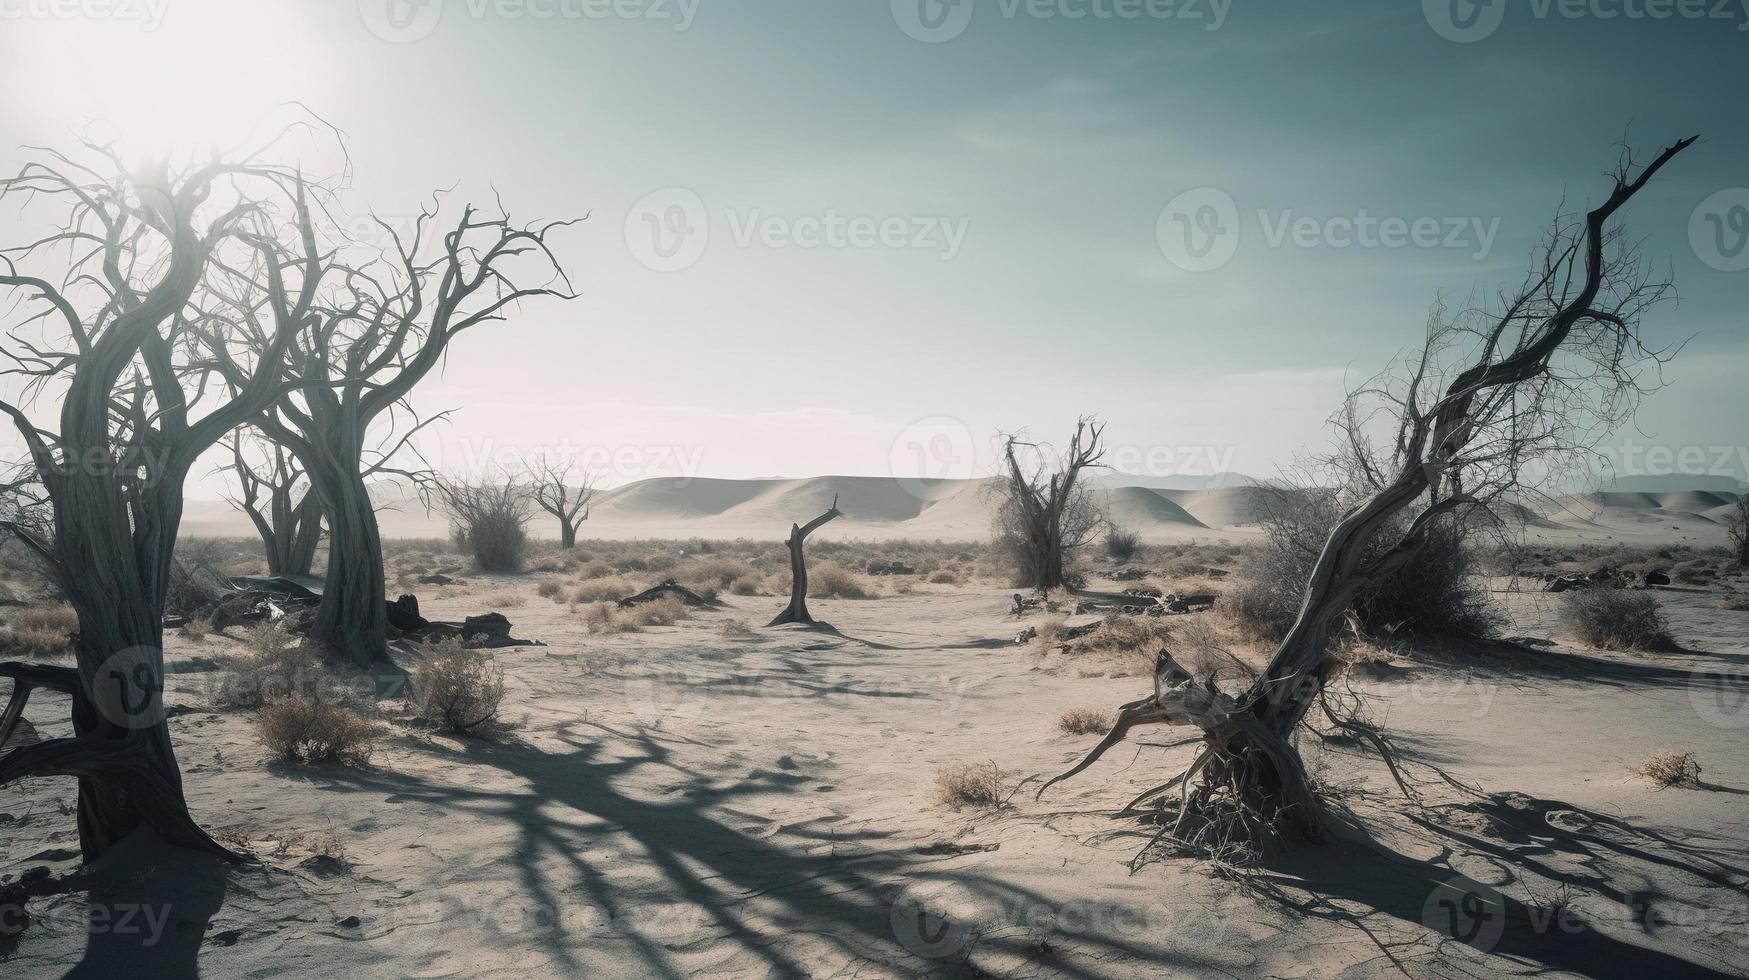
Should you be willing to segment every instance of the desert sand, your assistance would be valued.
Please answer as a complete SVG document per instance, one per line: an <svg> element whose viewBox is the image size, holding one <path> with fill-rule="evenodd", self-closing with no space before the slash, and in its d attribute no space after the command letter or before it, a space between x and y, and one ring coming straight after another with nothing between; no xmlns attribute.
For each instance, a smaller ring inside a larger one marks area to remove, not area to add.
<svg viewBox="0 0 1749 980"><path fill-rule="evenodd" d="M1112 811L1190 759L1163 731L1141 738L1035 801L1036 782L1078 759L1092 740L1058 733L1053 720L1068 707L1112 708L1141 689L1133 670L1015 645L1006 588L923 584L870 600L813 600L834 631L785 628L725 636L724 621L763 622L782 605L774 596L723 596L724 607L631 634L585 634L576 611L536 593L546 575L475 575L420 591L427 614L446 617L502 607L537 645L502 650L512 729L487 737L447 737L409 726L392 699L383 703L387 735L367 766L288 767L267 759L247 715L210 709L215 658L237 647L236 636L170 637L167 703L195 817L255 858L229 869L137 840L95 870L80 871L67 780L31 780L7 788L0 864L36 877L0 945L6 976L200 975L212 977L678 976L1696 976L1749 974L1749 809L1749 613L1724 610L1709 590L1660 590L1683 653L1607 654L1578 648L1540 591L1503 592L1520 635L1556 644L1503 643L1375 665L1349 679L1400 748L1419 803L1409 805L1365 746L1307 741L1321 783L1373 844L1301 845L1263 870L1228 878L1196 860L1156 855L1136 865L1153 830ZM935 774L955 764L988 762L999 770L1006 806L956 810L936 801ZM1630 769L1650 753L1693 750L1705 770L1700 785L1657 789ZM803 486L721 488L718 514L812 490ZM65 704L46 696L30 704L27 740L66 732ZM1212 512L1211 499L1190 497L1181 506ZM92 907L117 920L88 929Z"/></svg>

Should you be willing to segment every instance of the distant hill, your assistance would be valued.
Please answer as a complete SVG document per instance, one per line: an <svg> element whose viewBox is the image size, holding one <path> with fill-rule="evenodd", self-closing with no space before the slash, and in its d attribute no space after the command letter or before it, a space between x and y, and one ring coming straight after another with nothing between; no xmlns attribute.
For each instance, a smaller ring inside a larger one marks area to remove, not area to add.
<svg viewBox="0 0 1749 980"><path fill-rule="evenodd" d="M1678 475L1660 476L1631 476L1617 477L1607 482L1603 489L1608 492L1633 493L1661 493L1673 491L1693 491L1735 494L1744 492L1746 486L1734 477L1715 475Z"/></svg>
<svg viewBox="0 0 1749 980"><path fill-rule="evenodd" d="M825 539L898 539L971 541L987 539L998 498L990 478L922 482L881 477L827 476L801 479L647 479L599 493L580 532L584 538L722 538L781 539L792 523L805 522L825 510L836 497L843 516L818 532ZM1656 491L1611 491L1565 497L1521 512L1532 537L1554 540L1723 543L1725 513L1737 498L1736 492L1664 488ZM1276 491L1235 473L1191 480L1226 481L1229 485L1198 488L1142 486L1121 475L1101 474L1089 484L1111 521L1149 541L1242 540L1260 533L1259 523ZM429 513L399 486L373 487L373 498L391 507L378 512L385 538L436 538L448 535L443 515ZM189 500L185 512L184 533L191 536L254 536L245 516L222 501ZM551 518L536 512L530 532L539 538L557 537Z"/></svg>

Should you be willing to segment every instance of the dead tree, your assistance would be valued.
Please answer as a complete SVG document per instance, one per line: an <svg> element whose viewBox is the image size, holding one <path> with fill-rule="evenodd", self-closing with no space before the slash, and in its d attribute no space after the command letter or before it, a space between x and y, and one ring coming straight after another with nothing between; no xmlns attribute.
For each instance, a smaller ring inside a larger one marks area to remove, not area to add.
<svg viewBox="0 0 1749 980"><path fill-rule="evenodd" d="M1180 787L1178 817L1167 833L1205 853L1241 838L1255 841L1286 825L1315 840L1331 827L1291 738L1314 705L1322 705L1324 685L1338 667L1328 647L1330 631L1363 588L1406 567L1438 522L1510 499L1532 474L1586 449L1630 416L1643 392L1640 370L1663 359L1639 342L1640 314L1672 294L1670 283L1652 278L1614 218L1657 172L1695 140L1678 141L1636 174L1633 159L1625 152L1606 200L1582 216L1560 215L1538 249L1532 271L1519 289L1501 295L1499 304L1431 322L1426 344L1394 378L1356 391L1338 418L1344 436L1358 443L1381 414L1395 424L1386 465L1370 482L1380 487L1347 512L1331 531L1312 570L1299 615L1263 674L1240 693L1227 693L1206 678L1201 684L1164 649L1157 654L1153 694L1123 706L1111 732L1082 762L1044 787L1084 770L1138 725L1163 724L1200 729L1204 747L1186 772L1132 802L1132 806ZM1363 446L1358 459L1376 455Z"/></svg>
<svg viewBox="0 0 1749 980"><path fill-rule="evenodd" d="M302 467L286 448L268 440L253 440L261 459L253 459L246 448L250 442L240 429L228 439L231 461L223 467L237 477L239 493L227 501L247 515L261 538L270 575L309 575L322 535L322 514L319 499L309 489Z"/></svg>
<svg viewBox="0 0 1749 980"><path fill-rule="evenodd" d="M45 150L0 184L0 197L23 201L26 210L66 208L47 234L0 253L0 285L24 301L12 327L41 333L40 341L14 333L8 374L24 383L25 399L0 403L21 436L52 513L52 538L16 520L0 523L37 557L78 615L74 669L0 664L0 674L15 681L5 728L15 722L33 688L71 694L73 734L14 749L0 758L0 785L26 776L72 776L78 779L77 821L83 857L92 861L144 825L172 844L229 855L196 824L188 812L163 706L162 618L187 476L201 454L281 394L279 368L289 342L313 300L320 279L311 256L275 250L263 236L288 213L301 228L310 226L305 181L296 172L263 164L262 149L231 162L128 167L113 146L84 143L77 157ZM208 315L201 301L222 269L238 270L251 281L275 281L282 304L270 311L271 325L245 345L235 323ZM45 391L60 395L56 425L39 425L25 409ZM234 388L212 377L219 362L231 366Z"/></svg>
<svg viewBox="0 0 1749 980"><path fill-rule="evenodd" d="M1029 469L1021 462L1019 449L1038 447L1010 435L1005 442L1005 478L998 486L1001 497L995 520L996 538L1012 552L1019 573L1016 585L1044 590L1067 586L1067 559L1091 540L1105 522L1081 478L1084 469L1103 466L1102 424L1091 418L1081 418L1065 453L1056 461L1041 459Z"/></svg>
<svg viewBox="0 0 1749 980"><path fill-rule="evenodd" d="M1739 493L1735 503L1727 513L1725 520L1728 535L1737 554L1737 561L1740 568L1749 568L1749 488Z"/></svg>
<svg viewBox="0 0 1749 980"><path fill-rule="evenodd" d="M828 510L804 525L793 525L787 541L792 577L789 603L785 609L766 626L770 627L795 623L807 625L817 625L806 606L807 574L804 553L804 543L807 537L822 526L842 515L838 508L838 498L835 494L832 504Z"/></svg>
<svg viewBox="0 0 1749 980"><path fill-rule="evenodd" d="M575 547L579 525L589 518L589 505L596 492L593 475L583 469L574 471L569 461L561 462L543 458L529 463L529 491L535 504L558 520L561 532L560 541L561 547L567 549Z"/></svg>
<svg viewBox="0 0 1749 980"><path fill-rule="evenodd" d="M252 423L298 457L321 504L328 527L328 557L323 594L309 633L316 640L364 665L387 660L389 636L381 539L367 479L375 473L409 474L382 465L395 452L408 447L411 435L433 419L417 420L369 464L374 425L405 405L411 390L443 361L452 340L472 326L502 320L524 300L537 297L574 298L570 285L546 241L549 234L572 220L517 226L505 214L487 215L469 205L441 235L433 233L440 209L436 201L422 210L406 237L388 222L377 222L388 245L378 249L353 241L329 242L323 258L331 287L307 316L288 353L285 377L292 389Z"/></svg>

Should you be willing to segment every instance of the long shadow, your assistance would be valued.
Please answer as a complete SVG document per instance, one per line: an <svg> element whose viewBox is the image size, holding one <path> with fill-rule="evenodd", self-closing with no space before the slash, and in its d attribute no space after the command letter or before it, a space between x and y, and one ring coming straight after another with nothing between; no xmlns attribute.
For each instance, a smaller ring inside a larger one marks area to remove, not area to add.
<svg viewBox="0 0 1749 980"><path fill-rule="evenodd" d="M1040 949L1010 935L968 935L966 944L935 960L921 958L895 937L895 905L905 884L940 876L977 897L981 908L1038 908L1049 899L973 871L931 872L928 855L855 846L885 835L806 830L797 835L816 844L801 852L725 824L710 814L754 793L799 792L806 781L764 771L728 783L678 764L664 745L644 732L624 732L578 722L557 733L567 751L551 751L519 742L468 741L457 749L434 743L431 750L453 762L488 766L517 778L523 787L512 793L433 783L406 774L366 771L335 773L336 784L358 790L381 792L502 820L517 832L521 887L542 908L558 908L562 895L580 892L611 916L649 973L677 977L684 973L660 938L643 935L636 925L639 907L679 899L775 976L806 976L819 967L818 956L791 947L789 936L811 936L858 960L888 964L908 974L971 971L967 957L982 950L1032 958ZM595 847L622 844L621 834L648 867L660 873L663 884L653 886L613 880L580 857ZM1076 936L1090 947L1093 959L1123 957L1192 969L1202 965L1117 936ZM620 790L621 779L663 769L682 779L670 802L637 798ZM569 973L584 969L562 932L545 937L556 964ZM557 857L578 882L563 888L542 866L542 856ZM1055 957L1051 968L1071 978L1099 976ZM623 741L631 756L607 759L601 735Z"/></svg>
<svg viewBox="0 0 1749 980"><path fill-rule="evenodd" d="M1358 928L1378 944L1381 955L1408 974L1408 958L1432 955L1456 964L1471 954L1465 947L1514 960L1538 970L1569 972L1592 977L1724 977L1744 975L1742 962L1708 962L1706 954L1690 946L1684 956L1629 942L1588 922L1583 911L1564 910L1554 903L1532 906L1458 874L1447 862L1460 851L1486 855L1501 864L1528 869L1557 885L1588 890L1619 904L1619 920L1651 938L1664 925L1658 904L1668 897L1646 887L1644 878L1618 863L1633 860L1693 878L1740 897L1749 870L1718 858L1733 846L1725 841L1690 842L1559 801L1470 791L1468 800L1407 815L1441 851L1436 861L1409 857L1376 840L1315 848L1284 855L1251 882L1259 892L1300 913ZM1375 935L1374 912L1430 929L1441 939L1433 950L1418 940L1393 945Z"/></svg>
<svg viewBox="0 0 1749 980"><path fill-rule="evenodd" d="M214 857L168 846L149 829L142 829L122 842L101 860L75 874L41 879L19 886L0 899L0 906L7 906L9 928L0 947L0 962L29 941L30 920L21 913L28 899L85 893L86 945L79 960L64 973L63 977L102 980L115 977L184 978L200 976L199 957L208 937L211 921L224 905L231 868Z"/></svg>

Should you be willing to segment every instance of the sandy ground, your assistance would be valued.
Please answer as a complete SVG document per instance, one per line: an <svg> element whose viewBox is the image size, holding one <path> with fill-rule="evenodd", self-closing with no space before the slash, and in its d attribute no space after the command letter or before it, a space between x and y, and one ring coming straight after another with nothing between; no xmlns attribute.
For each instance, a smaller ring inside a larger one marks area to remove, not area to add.
<svg viewBox="0 0 1749 980"><path fill-rule="evenodd" d="M1563 640L1561 650L1449 651L1449 663L1396 664L1359 683L1403 751L1422 802L1407 804L1369 752L1336 743L1312 751L1321 778L1375 842L1302 846L1250 874L1221 878L1193 859L1163 857L1132 868L1150 828L1109 816L1118 804L1176 772L1190 750L1127 746L1037 803L1024 786L1005 809L953 811L934 802L935 772L954 763L993 762L1009 785L1060 770L1090 745L1052 724L1070 706L1110 707L1143 694L1145 683L1000 642L1016 631L1003 591L923 587L909 596L812 604L841 634L787 628L731 640L715 629L726 618L763 623L781 602L731 596L728 609L634 635L586 636L575 613L534 595L534 578L477 578L421 596L428 615L461 617L515 592L517 633L549 644L503 651L516 730L493 739L453 739L396 726L367 767L287 768L267 762L247 716L205 710L203 660L229 641L173 638L172 722L194 812L205 825L248 842L257 862L229 869L137 839L94 870L78 871L68 780L30 780L0 793L1 868L32 875L24 911L0 925L0 972L7 976L828 976L1749 976L1749 613L1721 611L1715 595L1661 592L1687 654L1623 657L1572 652L1540 596L1509 597L1521 632ZM1698 753L1704 786L1656 790L1628 767L1666 747ZM65 704L42 697L29 710L43 738L65 732Z"/></svg>

